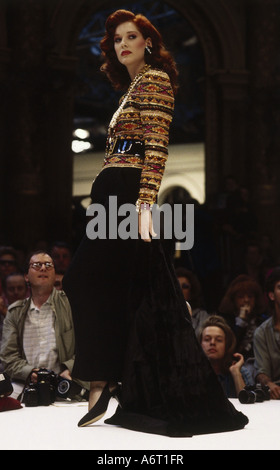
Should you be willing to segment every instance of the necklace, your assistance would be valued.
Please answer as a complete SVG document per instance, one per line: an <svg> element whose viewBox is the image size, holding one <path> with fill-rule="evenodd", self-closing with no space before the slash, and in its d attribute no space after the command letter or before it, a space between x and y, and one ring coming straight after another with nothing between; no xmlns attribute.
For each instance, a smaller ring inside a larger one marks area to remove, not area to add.
<svg viewBox="0 0 280 470"><path fill-rule="evenodd" d="M117 121L124 107L131 95L136 85L140 80L145 73L151 68L151 65L146 64L141 70L135 77L131 83L126 94L125 95L123 100L121 104L117 110L114 114L111 120L109 125L108 134L107 149L106 154L111 154L113 150L115 142L114 131Z"/></svg>

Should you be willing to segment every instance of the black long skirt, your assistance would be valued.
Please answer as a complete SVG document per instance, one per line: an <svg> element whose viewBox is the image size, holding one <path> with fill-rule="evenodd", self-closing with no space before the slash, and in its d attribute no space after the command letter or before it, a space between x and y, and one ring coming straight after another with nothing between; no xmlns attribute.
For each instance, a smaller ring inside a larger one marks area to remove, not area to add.
<svg viewBox="0 0 280 470"><path fill-rule="evenodd" d="M88 381L117 381L122 383L121 405L113 416L105 422L134 430L170 436L190 436L194 434L229 431L243 428L249 420L229 402L209 362L197 340L179 284L176 277L168 247L163 241L156 239L149 243L136 239L90 239L85 236L73 259L69 270L64 277L63 286L71 304L75 329L76 351L73 377ZM118 205L126 203L134 204L139 193L140 170L133 168L107 168L100 173L92 185L91 200L109 210L109 196L117 196Z"/></svg>

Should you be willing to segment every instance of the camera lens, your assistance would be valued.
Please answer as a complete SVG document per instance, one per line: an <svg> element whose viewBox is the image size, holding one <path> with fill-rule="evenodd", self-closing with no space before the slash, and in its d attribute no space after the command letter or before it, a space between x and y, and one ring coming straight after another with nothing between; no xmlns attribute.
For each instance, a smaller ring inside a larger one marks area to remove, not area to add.
<svg viewBox="0 0 280 470"><path fill-rule="evenodd" d="M70 382L66 379L64 379L59 382L57 387L57 391L60 396L65 396L68 392L70 388Z"/></svg>
<svg viewBox="0 0 280 470"><path fill-rule="evenodd" d="M242 404L246 404L255 403L256 399L256 394L252 391L243 389L243 390L240 391L238 396L239 400Z"/></svg>

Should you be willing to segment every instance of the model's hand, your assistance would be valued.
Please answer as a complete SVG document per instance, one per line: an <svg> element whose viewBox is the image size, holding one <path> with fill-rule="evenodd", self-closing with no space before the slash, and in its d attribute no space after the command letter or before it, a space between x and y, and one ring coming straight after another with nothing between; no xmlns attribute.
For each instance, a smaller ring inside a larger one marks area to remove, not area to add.
<svg viewBox="0 0 280 470"><path fill-rule="evenodd" d="M138 225L139 233L141 237L142 240L146 242L151 242L151 237L155 237L156 233L154 232L152 218L152 214L150 210L142 210L138 217Z"/></svg>

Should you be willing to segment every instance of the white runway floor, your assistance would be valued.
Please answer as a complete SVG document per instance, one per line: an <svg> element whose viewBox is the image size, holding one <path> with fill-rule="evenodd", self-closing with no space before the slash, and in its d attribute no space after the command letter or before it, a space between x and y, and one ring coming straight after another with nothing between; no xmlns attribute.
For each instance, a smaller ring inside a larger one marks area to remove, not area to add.
<svg viewBox="0 0 280 470"><path fill-rule="evenodd" d="M56 403L47 407L24 408L0 413L0 450L95 450L95 458L113 455L110 451L119 451L118 455L126 454L133 450L161 451L156 454L164 454L164 451L173 451L178 455L179 451L198 450L280 450L280 401L273 400L247 405L243 405L237 400L231 400L235 407L249 417L249 423L242 431L194 436L190 438L173 438L136 432L104 424L104 419L86 428L78 428L76 424L87 411L87 403L80 404L74 403ZM105 419L113 414L117 404L115 400L111 400Z"/></svg>

